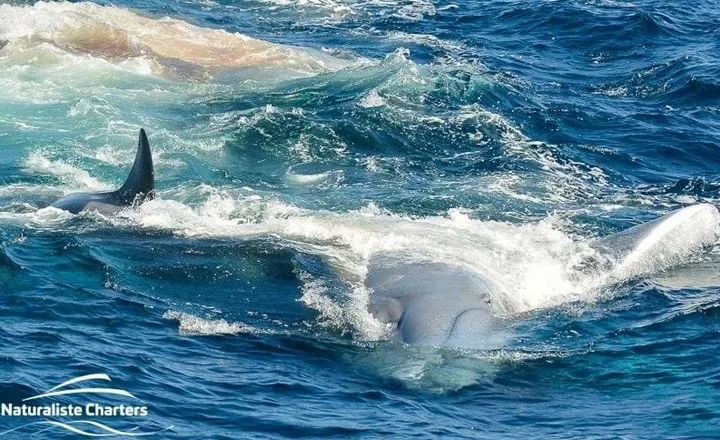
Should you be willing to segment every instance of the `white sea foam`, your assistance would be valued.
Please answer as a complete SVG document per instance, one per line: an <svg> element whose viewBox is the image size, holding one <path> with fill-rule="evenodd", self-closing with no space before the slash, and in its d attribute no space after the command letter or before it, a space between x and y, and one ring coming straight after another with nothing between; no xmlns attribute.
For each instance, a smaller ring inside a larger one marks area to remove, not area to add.
<svg viewBox="0 0 720 440"><path fill-rule="evenodd" d="M409 0L400 2L393 0L261 0L275 8L290 8L294 11L299 9L303 12L298 16L298 20L315 22L319 21L326 22L336 22L360 15L372 13L377 13L409 21L420 21L427 17L434 16L437 11L433 3L428 0Z"/></svg>
<svg viewBox="0 0 720 440"><path fill-rule="evenodd" d="M388 34L388 39L392 41L406 42L425 45L432 47L440 48L449 52L454 52L463 49L462 45L454 42L443 40L431 34L421 34L396 31L394 31Z"/></svg>
<svg viewBox="0 0 720 440"><path fill-rule="evenodd" d="M75 216L69 212L51 207L47 207L36 211L28 212L14 212L0 211L0 223L40 228L50 228L64 224Z"/></svg>
<svg viewBox="0 0 720 440"><path fill-rule="evenodd" d="M299 185L309 185L332 181L336 182L342 179L343 173L340 171L328 171L328 172L313 174L309 174L287 173L286 178L291 183Z"/></svg>
<svg viewBox="0 0 720 440"><path fill-rule="evenodd" d="M358 105L365 108L369 108L380 107L385 105L385 101L383 97L379 95L376 89L373 89L366 95L361 99Z"/></svg>
<svg viewBox="0 0 720 440"><path fill-rule="evenodd" d="M205 319L186 313L171 310L164 313L163 318L168 320L177 321L179 325L179 331L181 335L195 336L248 334L257 334L266 332L254 327L238 322L230 323L223 319L211 320Z"/></svg>
<svg viewBox="0 0 720 440"><path fill-rule="evenodd" d="M52 175L60 179L67 189L67 191L94 191L109 190L111 186L97 179L90 176L88 172L63 161L57 160L51 160L39 152L33 152L26 160L24 164L30 174L41 174Z"/></svg>

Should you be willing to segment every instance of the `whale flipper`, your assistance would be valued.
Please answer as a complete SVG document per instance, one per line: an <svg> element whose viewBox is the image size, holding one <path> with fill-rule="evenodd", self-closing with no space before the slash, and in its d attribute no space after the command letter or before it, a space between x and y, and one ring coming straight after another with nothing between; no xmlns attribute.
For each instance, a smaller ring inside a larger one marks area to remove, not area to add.
<svg viewBox="0 0 720 440"><path fill-rule="evenodd" d="M684 261L693 254L715 243L720 236L720 215L715 207L709 204L698 204L676 210L655 220L635 226L615 234L595 240L591 245L601 255L610 260L615 268L616 276L625 279L644 274L661 271Z"/></svg>
<svg viewBox="0 0 720 440"><path fill-rule="evenodd" d="M84 210L96 210L103 214L114 214L126 207L152 199L154 188L154 170L150 146L144 129L140 129L138 147L133 166L125 182L118 190L110 192L88 193L75 193L61 198L50 206L77 214Z"/></svg>

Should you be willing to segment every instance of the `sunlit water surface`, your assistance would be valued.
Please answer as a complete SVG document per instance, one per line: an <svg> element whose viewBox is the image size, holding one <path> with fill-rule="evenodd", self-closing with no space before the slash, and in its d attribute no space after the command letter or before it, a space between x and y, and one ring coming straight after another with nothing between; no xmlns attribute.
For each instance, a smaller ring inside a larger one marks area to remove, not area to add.
<svg viewBox="0 0 720 440"><path fill-rule="evenodd" d="M111 7L76 3L0 4L0 399L15 402L76 376L101 372L149 405L150 417L104 421L118 428L171 429L158 436L193 438L430 436L523 438L713 436L720 424L720 254L714 249L672 267L607 287L569 275L583 257L589 241L697 202L718 203L720 158L720 10L715 2L615 1L518 1L456 2L360 0L166 1L130 0ZM433 261L467 265L494 275L508 290L502 299L507 336L501 346L487 351L409 347L392 340L390 331L367 312L369 294L362 281L372 254L410 249ZM111 219L92 214L72 215L46 207L65 193L116 188L127 175L139 126L147 128L155 155L157 199ZM0 430L11 429L29 421L0 417ZM54 427L36 437L76 437ZM6 435L22 438L41 428L30 427Z"/></svg>

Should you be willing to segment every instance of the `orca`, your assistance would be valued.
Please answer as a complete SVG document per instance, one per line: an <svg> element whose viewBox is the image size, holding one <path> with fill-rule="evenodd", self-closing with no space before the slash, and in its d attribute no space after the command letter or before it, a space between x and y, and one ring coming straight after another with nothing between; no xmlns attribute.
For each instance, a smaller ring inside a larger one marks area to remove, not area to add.
<svg viewBox="0 0 720 440"><path fill-rule="evenodd" d="M369 312L379 321L394 326L396 339L406 344L428 346L446 346L476 349L501 348L507 336L492 301L493 295L500 287L488 278L468 269L450 264L425 260L415 260L407 254L394 252L377 255L371 259L364 282L370 293ZM594 268L605 272L604 282L610 285L660 271L683 262L693 255L714 244L720 237L720 215L715 207L709 204L697 204L674 211L655 220L591 242L589 246L597 252L599 260Z"/></svg>
<svg viewBox="0 0 720 440"><path fill-rule="evenodd" d="M127 207L137 205L154 198L154 170L150 147L146 133L144 129L140 129L138 147L133 166L125 182L119 189L109 192L85 193L74 193L59 199L50 206L67 211L73 214L77 214L83 211L96 211L105 215L112 215Z"/></svg>

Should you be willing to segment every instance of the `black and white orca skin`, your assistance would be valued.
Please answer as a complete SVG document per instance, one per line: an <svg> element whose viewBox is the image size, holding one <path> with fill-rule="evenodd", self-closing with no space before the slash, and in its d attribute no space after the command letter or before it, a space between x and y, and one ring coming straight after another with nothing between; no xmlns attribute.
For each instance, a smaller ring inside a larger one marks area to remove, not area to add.
<svg viewBox="0 0 720 440"><path fill-rule="evenodd" d="M144 129L141 129L139 135L138 148L133 166L125 182L119 189L109 192L87 193L73 193L58 200L50 206L77 214L83 211L97 211L105 215L112 215L127 207L138 204L153 198L154 184L154 171L152 157L148 140Z"/></svg>

